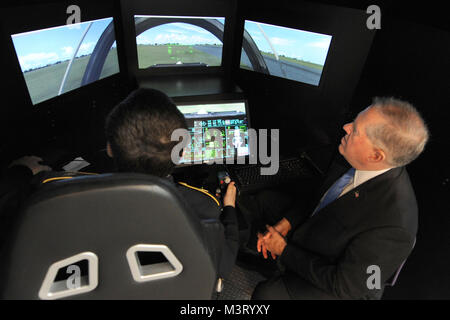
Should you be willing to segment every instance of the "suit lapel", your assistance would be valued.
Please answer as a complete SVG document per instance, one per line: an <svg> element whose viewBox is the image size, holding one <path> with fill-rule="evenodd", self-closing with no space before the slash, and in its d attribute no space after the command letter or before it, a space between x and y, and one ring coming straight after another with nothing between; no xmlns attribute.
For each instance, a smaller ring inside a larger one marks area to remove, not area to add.
<svg viewBox="0 0 450 320"><path fill-rule="evenodd" d="M351 190L342 196L330 203L315 214L314 216L325 214L329 211L340 210L337 208L344 208L349 209L357 206L365 201L367 197L367 192L366 188L362 185L361 185L356 188Z"/></svg>
<svg viewBox="0 0 450 320"><path fill-rule="evenodd" d="M362 203L367 204L367 199L371 193L382 192L386 183L390 180L394 179L400 175L404 169L404 167L397 168L394 168L365 182L354 189L351 190L326 206L316 213L312 218L322 215L327 214L328 211L346 211L353 212L352 208L357 206ZM330 186L348 169L343 168L344 172L339 171L333 174L333 180L335 175L338 175L334 180L326 182L326 187L323 192L327 191Z"/></svg>

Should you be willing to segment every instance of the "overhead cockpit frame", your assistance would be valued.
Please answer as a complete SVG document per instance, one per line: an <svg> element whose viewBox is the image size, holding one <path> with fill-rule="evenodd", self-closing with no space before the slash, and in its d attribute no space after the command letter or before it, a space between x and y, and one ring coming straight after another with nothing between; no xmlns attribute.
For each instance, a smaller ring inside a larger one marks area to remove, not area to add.
<svg viewBox="0 0 450 320"><path fill-rule="evenodd" d="M176 17L152 19L152 17L137 17L135 21L136 37L148 30L164 24L175 23L184 23L193 25L201 28L209 32L223 43L224 31L224 24L215 19L203 18L190 18ZM94 49L88 63L82 80L81 85L86 85L99 79L107 56L111 47L115 41L114 26L112 21L104 31ZM248 32L244 30L243 42L242 47L250 61L254 71L266 74L269 74L269 70L256 44Z"/></svg>

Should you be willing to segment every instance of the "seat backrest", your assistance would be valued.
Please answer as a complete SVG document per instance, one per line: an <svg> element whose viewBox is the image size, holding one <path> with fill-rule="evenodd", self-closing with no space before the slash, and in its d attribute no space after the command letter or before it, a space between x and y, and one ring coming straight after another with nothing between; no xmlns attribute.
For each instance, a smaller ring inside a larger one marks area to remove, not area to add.
<svg viewBox="0 0 450 320"><path fill-rule="evenodd" d="M117 173L82 177L56 182L44 187L31 197L24 209L17 216L12 236L6 244L6 253L2 260L2 278L0 291L2 299L50 299L63 298L86 299L210 299L216 282L216 270L205 246L199 221L170 181L142 174Z"/></svg>

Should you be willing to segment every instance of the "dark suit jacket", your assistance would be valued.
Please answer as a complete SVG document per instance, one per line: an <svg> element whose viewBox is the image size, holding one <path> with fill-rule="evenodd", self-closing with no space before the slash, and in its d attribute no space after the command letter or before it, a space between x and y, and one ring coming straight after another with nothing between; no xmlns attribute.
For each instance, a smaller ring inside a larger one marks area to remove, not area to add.
<svg viewBox="0 0 450 320"><path fill-rule="evenodd" d="M288 243L280 258L287 270L286 276L289 281L285 281L289 291L294 298L301 298L307 295L302 288L306 281L322 291L329 297L344 299L380 299L385 283L394 273L411 252L417 230L418 210L415 196L406 169L402 167L394 168L364 183L347 193L309 217L315 207L324 193L349 167L334 165L323 186L319 191L314 206L302 214L290 214L286 217L293 226L288 238ZM381 274L381 290L369 289L366 282L373 272L366 269L372 265L380 266Z"/></svg>

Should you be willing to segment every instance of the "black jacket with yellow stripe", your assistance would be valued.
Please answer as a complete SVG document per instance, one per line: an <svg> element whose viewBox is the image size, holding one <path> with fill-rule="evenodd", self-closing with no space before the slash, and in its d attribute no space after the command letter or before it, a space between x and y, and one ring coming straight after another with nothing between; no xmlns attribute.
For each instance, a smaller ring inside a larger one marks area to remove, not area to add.
<svg viewBox="0 0 450 320"><path fill-rule="evenodd" d="M238 240L238 226L236 212L235 208L231 206L225 206L221 211L219 201L212 195L205 190L196 188L183 183L177 183L177 188L187 203L197 214L201 222L207 242L208 248L211 255L219 266L218 272L221 277L225 277L231 270L234 265L239 247ZM217 223L218 220L222 223Z"/></svg>

